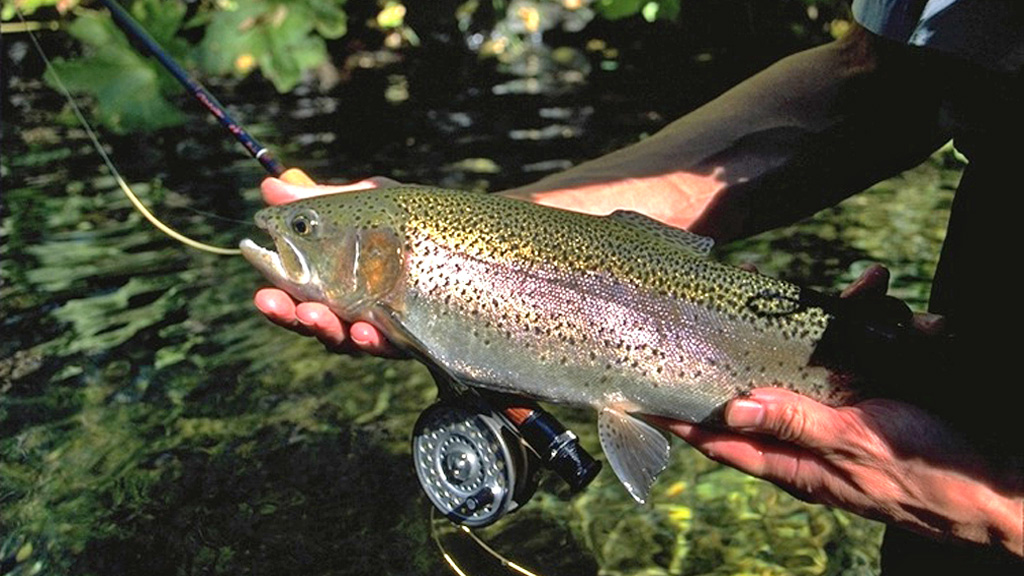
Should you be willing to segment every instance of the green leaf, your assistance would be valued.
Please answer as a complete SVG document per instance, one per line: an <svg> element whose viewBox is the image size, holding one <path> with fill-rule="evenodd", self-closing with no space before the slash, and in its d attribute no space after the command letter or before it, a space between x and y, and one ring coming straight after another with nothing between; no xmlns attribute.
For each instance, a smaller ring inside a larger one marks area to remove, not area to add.
<svg viewBox="0 0 1024 576"><path fill-rule="evenodd" d="M136 0L131 6L132 15L167 54L180 64L184 64L189 58L191 50L187 42L176 35L182 29L187 8L184 3L176 1L168 2L164 0ZM151 62L158 75L160 83L161 92L165 94L172 94L180 92L178 81L155 62Z"/></svg>
<svg viewBox="0 0 1024 576"><path fill-rule="evenodd" d="M181 44L180 39L176 38L177 32L181 29L187 8L184 2L167 2L159 0L136 0L131 6L131 12L133 16L160 45L166 50L173 44Z"/></svg>
<svg viewBox="0 0 1024 576"><path fill-rule="evenodd" d="M117 133L124 133L139 130L152 130L183 122L184 116L164 98L165 93L181 89L175 84L165 84L161 79L162 70L157 63L142 57L135 51L105 13L82 11L79 16L68 28L69 33L89 47L87 55L72 61L60 59L54 61L52 70L47 72L46 81L52 86L57 86L52 74L57 75L71 92L93 94L99 106L96 113L101 123Z"/></svg>
<svg viewBox="0 0 1024 576"><path fill-rule="evenodd" d="M639 13L648 21L652 22L659 19L674 20L678 17L681 0L599 0L594 5L599 14L610 20L615 20L634 16Z"/></svg>
<svg viewBox="0 0 1024 576"><path fill-rule="evenodd" d="M57 5L60 0L10 0L5 2L0 13L0 19L5 20L13 19L16 15L16 9L21 11L24 16L30 15L42 7L53 6Z"/></svg>
<svg viewBox="0 0 1024 576"><path fill-rule="evenodd" d="M130 47L128 42L112 22L103 13L90 11L83 12L68 27L68 33L85 44L95 48L99 48L114 44Z"/></svg>
<svg viewBox="0 0 1024 576"><path fill-rule="evenodd" d="M256 60L267 51L267 38L256 26L257 18L263 16L267 8L266 3L259 1L251 1L214 13L211 17L202 42L199 47L200 51L199 62L204 70L213 74L234 74L240 76L246 75L248 70L242 71L235 68L239 57L246 56Z"/></svg>
<svg viewBox="0 0 1024 576"><path fill-rule="evenodd" d="M301 79L303 71L318 65L326 58L326 47L322 38L311 36L303 36L296 39L288 39L286 44L277 44L278 39L271 37L271 49L260 62L261 70L272 81L279 92L286 92L292 89Z"/></svg>
<svg viewBox="0 0 1024 576"><path fill-rule="evenodd" d="M632 16L638 13L646 2L645 0L599 0L595 5L596 9L601 15L610 20L614 20Z"/></svg>
<svg viewBox="0 0 1024 576"><path fill-rule="evenodd" d="M323 39L314 33L317 9L324 10L331 4L324 0L316 0L316 6L299 2L287 4L262 0L253 0L219 12L212 17L201 47L200 62L207 71L218 74L232 73L241 78L251 72L253 62L258 65L263 75L271 81L279 92L291 90L301 79L304 72L322 63L327 57L326 46ZM331 25L339 26L336 18Z"/></svg>
<svg viewBox="0 0 1024 576"><path fill-rule="evenodd" d="M309 10L317 32L322 36L329 39L339 38L347 32L347 16L343 8L346 0L307 0L306 4Z"/></svg>

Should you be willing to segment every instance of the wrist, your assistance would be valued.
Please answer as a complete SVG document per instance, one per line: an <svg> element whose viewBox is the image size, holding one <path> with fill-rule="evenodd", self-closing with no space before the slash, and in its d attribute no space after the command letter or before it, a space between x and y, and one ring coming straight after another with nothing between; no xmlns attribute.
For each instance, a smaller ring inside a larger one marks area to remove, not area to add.
<svg viewBox="0 0 1024 576"><path fill-rule="evenodd" d="M941 471L939 476L932 482L932 489L924 491L916 505L904 507L913 515L912 524L939 537L950 535L957 540L994 549L1002 549L1024 561L1024 500L1001 493L982 480L965 477L949 471Z"/></svg>
<svg viewBox="0 0 1024 576"><path fill-rule="evenodd" d="M989 490L987 495L978 501L979 513L985 522L989 546L1000 547L1024 561L1024 501L1020 497L1014 498L1005 496Z"/></svg>

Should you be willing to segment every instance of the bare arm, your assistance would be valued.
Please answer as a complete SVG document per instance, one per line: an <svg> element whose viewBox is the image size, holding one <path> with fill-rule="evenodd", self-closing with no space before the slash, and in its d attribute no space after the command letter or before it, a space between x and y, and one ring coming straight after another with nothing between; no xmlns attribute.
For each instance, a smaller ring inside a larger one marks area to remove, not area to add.
<svg viewBox="0 0 1024 576"><path fill-rule="evenodd" d="M913 75L913 64L903 52L857 26L841 40L787 57L641 142L529 185L506 192L510 196L567 209L600 214L622 209L640 211L664 222L723 240L745 236L795 221L919 162L949 138L937 126L938 103L929 87Z"/></svg>
<svg viewBox="0 0 1024 576"><path fill-rule="evenodd" d="M745 236L797 220L920 161L948 138L937 127L937 102L932 101L934 91L914 75L904 53L856 26L844 39L784 59L641 142L527 186L503 192L509 196L576 211L603 214L622 208L641 212L665 222L722 240ZM378 354L391 352L383 336L369 325L359 324L349 332L335 317L314 303L295 304L284 292L265 288L256 295L257 307L277 323L304 333L316 334L332 349L356 348ZM263 187L265 200L274 205L306 196L382 185L370 180L345 187L304 188L268 178Z"/></svg>

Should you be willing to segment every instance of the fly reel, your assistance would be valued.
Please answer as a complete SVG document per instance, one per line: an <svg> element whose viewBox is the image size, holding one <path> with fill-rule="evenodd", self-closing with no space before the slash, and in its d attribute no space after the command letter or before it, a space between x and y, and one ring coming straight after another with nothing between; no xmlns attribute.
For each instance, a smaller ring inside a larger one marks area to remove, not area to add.
<svg viewBox="0 0 1024 576"><path fill-rule="evenodd" d="M423 489L436 508L454 522L471 527L487 526L526 502L536 488L535 473L539 460L524 444L508 422L499 414L489 410L476 410L468 406L438 403L423 411L416 424L413 437L413 456L418 477Z"/></svg>
<svg viewBox="0 0 1024 576"><path fill-rule="evenodd" d="M426 409L417 420L413 436L413 458L421 486L435 507L452 521L470 527L488 526L526 503L537 487L536 472L542 467L549 468L566 481L573 492L581 490L595 478L601 467L579 444L575 435L566 429L552 416L534 405L522 406L526 400L492 394L485 397L469 392L450 397ZM491 403L502 406L496 410Z"/></svg>

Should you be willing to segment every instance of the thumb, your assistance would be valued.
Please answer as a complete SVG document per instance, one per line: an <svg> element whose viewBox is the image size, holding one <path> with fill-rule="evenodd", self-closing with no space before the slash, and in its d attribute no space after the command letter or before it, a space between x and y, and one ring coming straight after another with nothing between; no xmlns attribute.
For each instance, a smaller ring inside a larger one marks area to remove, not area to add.
<svg viewBox="0 0 1024 576"><path fill-rule="evenodd" d="M784 442L814 450L831 450L836 448L848 423L841 410L827 406L802 395L780 388L754 389L749 396L733 400L726 406L724 417L726 425L735 431L767 435Z"/></svg>

